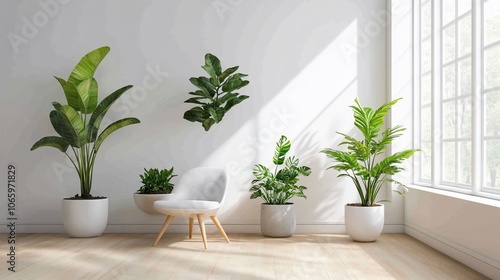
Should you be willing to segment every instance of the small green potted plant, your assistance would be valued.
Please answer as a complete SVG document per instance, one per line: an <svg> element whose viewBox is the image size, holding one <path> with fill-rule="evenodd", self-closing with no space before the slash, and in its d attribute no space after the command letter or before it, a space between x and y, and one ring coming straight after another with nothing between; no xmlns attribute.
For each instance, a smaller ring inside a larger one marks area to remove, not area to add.
<svg viewBox="0 0 500 280"><path fill-rule="evenodd" d="M137 118L124 118L112 123L99 133L101 124L106 114L110 108L132 85L125 86L110 94L98 104L98 85L96 80L93 76L100 63L110 51L110 47L104 46L88 53L80 60L66 80L55 76L61 86L68 104L64 105L57 102L51 102L54 108L49 115L51 124L58 136L51 136L43 137L32 146L31 151L44 146L55 148L66 155L76 169L80 185L80 193L71 198L64 198L62 202L64 227L69 234L74 237L90 237L99 236L104 232L108 218L108 198L101 196L95 196L91 194L94 165L97 155L101 148L103 143L113 132L126 126L136 124L140 122Z"/></svg>
<svg viewBox="0 0 500 280"><path fill-rule="evenodd" d="M390 178L404 169L399 165L405 160L411 157L418 150L410 149L390 154L386 152L387 147L397 138L401 136L405 128L399 125L382 130L385 116L400 99L395 100L384 104L377 109L362 107L357 98L355 99L355 105L351 107L354 113L354 124L362 134L362 138L358 140L353 136L338 132L345 139L338 146L347 145L347 151L327 148L321 151L327 155L335 164L327 169L334 169L341 173L337 177L350 177L361 201L354 203L350 203L345 206L345 223L347 232L354 241L369 242L375 241L382 232L384 224L384 205L377 202L377 195L385 183L393 183L403 188L402 191L394 190L399 194L404 195L406 189L405 185Z"/></svg>
<svg viewBox="0 0 500 280"><path fill-rule="evenodd" d="M223 71L221 65L220 60L213 54L207 53L205 56L205 65L201 67L209 74L209 77L191 77L190 81L198 90L188 93L193 96L184 102L198 105L185 112L184 119L193 122L200 122L206 132L215 124L220 122L228 111L233 107L248 98L250 96L240 94L235 91L247 86L250 82L242 79L248 74L234 73L238 70L239 66L231 67Z"/></svg>
<svg viewBox="0 0 500 280"><path fill-rule="evenodd" d="M134 200L138 208L144 212L150 214L161 214L154 210L153 205L155 201L160 200L168 200L174 187L174 184L170 182L174 176L178 176L174 174L174 166L169 169L161 169L156 168L144 169L144 173L140 175L141 183L143 184L134 195Z"/></svg>
<svg viewBox="0 0 500 280"><path fill-rule="evenodd" d="M252 181L251 193L250 199L262 198L265 202L261 204L261 231L264 236L275 237L288 237L294 235L296 224L296 218L294 204L289 202L294 196L305 198L304 190L308 188L304 186L298 185L298 175L309 176L311 172L310 167L304 166L299 166L299 159L293 156L287 158L286 155L291 147L291 143L286 136L281 136L276 145L275 153L273 158L274 168L274 172L262 164L256 164L252 172L256 179Z"/></svg>

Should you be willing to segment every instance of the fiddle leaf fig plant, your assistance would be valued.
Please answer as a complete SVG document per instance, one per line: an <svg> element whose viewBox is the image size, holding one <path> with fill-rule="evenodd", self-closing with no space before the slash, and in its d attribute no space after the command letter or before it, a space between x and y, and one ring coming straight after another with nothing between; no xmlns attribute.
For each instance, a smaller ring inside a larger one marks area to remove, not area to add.
<svg viewBox="0 0 500 280"><path fill-rule="evenodd" d="M207 132L215 123L219 123L230 109L250 97L234 92L249 84L249 81L242 79L248 75L240 73L234 73L238 70L239 66L234 66L222 71L220 60L214 55L207 53L205 56L205 65L201 67L209 74L209 77L194 77L190 78L190 82L199 89L188 94L195 96L186 100L185 103L190 103L200 105L190 109L184 113L184 119L193 122L200 122Z"/></svg>
<svg viewBox="0 0 500 280"><path fill-rule="evenodd" d="M394 183L403 188L403 191L393 190L399 194L404 195L407 189L403 183L391 179L390 176L400 172L404 169L400 165L403 161L409 158L418 150L414 149L410 149L398 152L385 156L387 146L391 144L393 140L401 136L405 128L400 125L388 128L382 131L385 116L390 110L392 106L398 102L401 98L384 104L377 109L362 107L356 97L354 106L349 106L353 109L354 115L354 124L363 135L361 139L357 140L352 136L338 132L337 133L343 136L345 140L338 145L347 145L347 151L338 150L327 148L321 151L335 163L327 169L334 169L340 172L339 177L347 177L351 178L358 192L361 202L361 206L371 206L377 203L376 198L380 190L384 183L389 182Z"/></svg>
<svg viewBox="0 0 500 280"><path fill-rule="evenodd" d="M265 166L261 164L254 165L253 174L256 178L252 182L252 186L249 191L252 192L250 199L254 199L260 197L268 204L285 204L294 196L306 198L304 191L307 187L298 185L298 175L309 176L311 172L310 167L304 166L299 166L299 159L293 156L287 158L286 155L291 147L291 143L286 136L281 136L276 145L275 153L273 158L273 162L275 165L274 172L269 169Z"/></svg>
<svg viewBox="0 0 500 280"><path fill-rule="evenodd" d="M52 147L58 149L68 157L75 168L80 180L80 194L73 198L92 198L91 191L94 165L97 154L104 140L115 131L126 126L139 123L138 118L124 118L110 124L99 134L100 125L109 109L132 85L125 86L115 91L98 103L98 84L93 76L98 66L111 49L107 45L88 53L79 61L67 80L55 77L61 86L65 95L68 105L63 105L57 102L52 102L54 109L49 114L51 124L59 136L51 136L43 137L32 146L31 150L43 147Z"/></svg>

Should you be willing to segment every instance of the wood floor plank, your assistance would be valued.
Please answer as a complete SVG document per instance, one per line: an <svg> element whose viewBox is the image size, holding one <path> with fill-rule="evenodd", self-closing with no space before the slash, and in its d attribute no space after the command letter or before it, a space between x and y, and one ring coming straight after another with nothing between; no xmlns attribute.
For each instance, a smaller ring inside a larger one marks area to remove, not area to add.
<svg viewBox="0 0 500 280"><path fill-rule="evenodd" d="M383 234L375 243L357 243L352 241L346 235L322 234L297 234L290 238L267 238L260 235L244 234L229 234L230 244L219 233L207 235L208 249L204 249L202 238L196 233L191 240L186 234L172 234L166 233L155 248L150 245L156 234L106 234L100 237L87 239L70 238L64 234L17 234L17 261L15 274L7 270L6 257L7 247L5 234L1 235L0 250L3 257L0 273L0 279L208 279L212 280L247 279L422 279L430 280L457 279L471 280L488 278L405 234Z"/></svg>

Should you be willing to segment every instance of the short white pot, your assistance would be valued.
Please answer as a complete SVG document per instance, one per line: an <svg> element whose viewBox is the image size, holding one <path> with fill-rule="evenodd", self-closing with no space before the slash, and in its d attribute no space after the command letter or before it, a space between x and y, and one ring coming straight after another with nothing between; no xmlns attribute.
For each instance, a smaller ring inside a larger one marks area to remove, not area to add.
<svg viewBox="0 0 500 280"><path fill-rule="evenodd" d="M102 199L63 199L62 203L63 219L64 227L67 233L73 237L85 238L86 237L96 237L102 235L106 227L108 219L108 201L107 197Z"/></svg>
<svg viewBox="0 0 500 280"><path fill-rule="evenodd" d="M347 233L354 241L365 242L373 242L379 237L382 232L384 225L384 205L379 204L375 206L359 206L345 205L345 224Z"/></svg>
<svg viewBox="0 0 500 280"><path fill-rule="evenodd" d="M263 203L261 206L261 231L264 236L273 237L287 237L291 236L295 233L296 223L296 214L294 204L290 203L281 205L267 204Z"/></svg>
<svg viewBox="0 0 500 280"><path fill-rule="evenodd" d="M153 207L154 202L160 200L170 200L172 194L140 194L136 192L135 194L134 192L134 199L135 203L140 210L146 213L151 214L155 214L159 215L160 214L165 215L155 210Z"/></svg>

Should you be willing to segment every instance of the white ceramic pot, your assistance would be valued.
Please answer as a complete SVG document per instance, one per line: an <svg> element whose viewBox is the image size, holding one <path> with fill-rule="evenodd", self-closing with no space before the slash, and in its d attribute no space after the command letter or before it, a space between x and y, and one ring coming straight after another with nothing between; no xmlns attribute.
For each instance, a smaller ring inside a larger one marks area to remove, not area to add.
<svg viewBox="0 0 500 280"><path fill-rule="evenodd" d="M155 210L153 207L154 202L160 200L168 200L171 198L171 194L140 194L136 192L135 194L134 192L134 199L135 203L140 210L146 213L151 214L160 214L165 215Z"/></svg>
<svg viewBox="0 0 500 280"><path fill-rule="evenodd" d="M380 235L384 226L384 205L379 204L379 205L367 207L346 205L345 208L345 224L347 233L354 241L365 242L374 242Z"/></svg>
<svg viewBox="0 0 500 280"><path fill-rule="evenodd" d="M296 223L296 215L294 205L293 203L283 204L285 205L279 205L267 204L263 203L261 206L261 231L264 236L273 237L287 237L291 236L295 233Z"/></svg>
<svg viewBox="0 0 500 280"><path fill-rule="evenodd" d="M62 203L63 219L64 227L67 233L73 237L96 237L102 235L106 227L108 219L108 198L102 199L63 199Z"/></svg>

